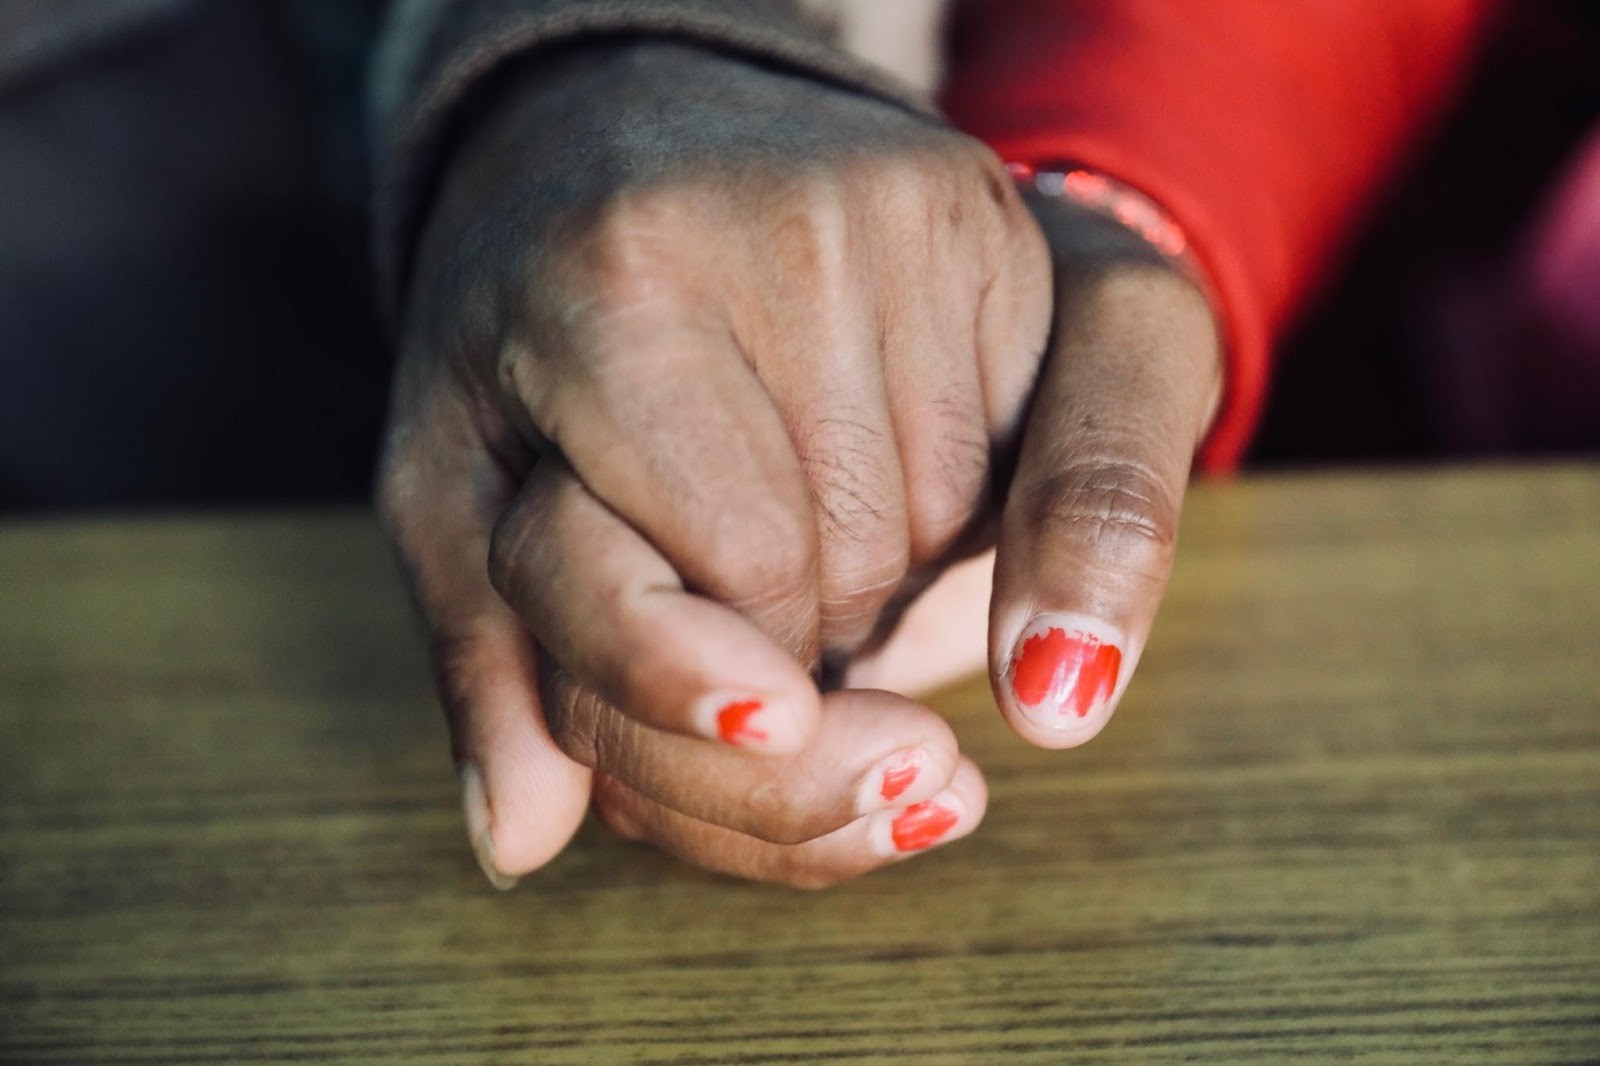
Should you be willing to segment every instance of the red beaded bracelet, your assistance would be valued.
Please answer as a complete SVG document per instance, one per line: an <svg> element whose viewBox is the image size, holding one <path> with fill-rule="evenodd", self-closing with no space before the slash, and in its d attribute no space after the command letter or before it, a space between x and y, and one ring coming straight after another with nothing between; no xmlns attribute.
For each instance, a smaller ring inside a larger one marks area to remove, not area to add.
<svg viewBox="0 0 1600 1066"><path fill-rule="evenodd" d="M1094 211L1127 227L1167 258L1209 297L1210 289L1182 228L1154 201L1139 191L1104 175L1079 167L1040 169L1024 163L1007 163L1006 169L1018 183L1043 195L1063 199Z"/></svg>

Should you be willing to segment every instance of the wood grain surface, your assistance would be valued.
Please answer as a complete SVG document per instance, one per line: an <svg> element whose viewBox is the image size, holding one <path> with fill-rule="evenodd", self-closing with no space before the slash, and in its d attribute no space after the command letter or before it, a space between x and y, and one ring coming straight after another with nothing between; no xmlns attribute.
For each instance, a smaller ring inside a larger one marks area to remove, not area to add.
<svg viewBox="0 0 1600 1066"><path fill-rule="evenodd" d="M907 1058L923 1063L1359 1060L1386 1063L1600 1062L1600 467L1269 478L1198 489L1188 512L1178 573L1140 674L1108 732L1083 750L1053 753L1026 748L1000 725L982 681L938 699L992 782L990 816L974 837L829 893L800 894L714 878L589 828L551 868L504 896L483 884L463 839L444 736L406 602L370 521L356 514L11 524L0 529L0 1061L23 1062L805 1063Z"/></svg>

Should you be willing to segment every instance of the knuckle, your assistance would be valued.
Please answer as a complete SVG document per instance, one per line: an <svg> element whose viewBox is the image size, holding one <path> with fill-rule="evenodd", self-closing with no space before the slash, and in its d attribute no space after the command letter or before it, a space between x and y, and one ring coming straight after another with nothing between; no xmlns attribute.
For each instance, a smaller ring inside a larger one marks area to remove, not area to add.
<svg viewBox="0 0 1600 1066"><path fill-rule="evenodd" d="M828 641L830 628L848 630L873 626L884 608L901 588L908 572L909 556L903 551L895 555L878 558L862 565L830 574L824 582L819 604L824 630L824 642Z"/></svg>
<svg viewBox="0 0 1600 1066"><path fill-rule="evenodd" d="M531 346L556 378L603 383L607 370L622 358L632 363L650 355L691 354L693 347L658 343L661 337L670 337L687 310L699 308L692 254L704 247L704 224L674 196L639 196L611 201L586 213L546 250L542 267L525 278L521 302L524 309L523 336L544 340ZM526 373L524 352L511 351L501 359L502 384L516 384L515 375ZM564 338L568 343L551 345L550 338Z"/></svg>
<svg viewBox="0 0 1600 1066"><path fill-rule="evenodd" d="M785 208L776 215L772 230L773 246L786 266L804 268L807 274L819 273L825 268L842 261L852 237L851 198L848 191L857 175L842 173L832 177L814 177L796 182L788 187Z"/></svg>
<svg viewBox="0 0 1600 1066"><path fill-rule="evenodd" d="M885 495L864 470L863 456L849 455L838 458L814 461L810 464L812 476L817 488L818 517L825 533L832 538L854 545L870 545L882 529L892 521Z"/></svg>
<svg viewBox="0 0 1600 1066"><path fill-rule="evenodd" d="M786 289L804 292L812 309L811 322L824 331L836 331L842 309L852 306L857 297L848 268L866 235L852 218L848 198L830 183L807 183L793 192L791 202L776 212L766 231L766 253L773 267L773 277L784 279Z"/></svg>
<svg viewBox="0 0 1600 1066"><path fill-rule="evenodd" d="M847 188L857 189L875 204L879 212L892 217L897 214L919 217L923 205L935 195L941 180L939 168L927 165L929 160L915 153L872 153L853 161L842 176Z"/></svg>
<svg viewBox="0 0 1600 1066"><path fill-rule="evenodd" d="M577 274L582 291L578 299L605 317L645 313L676 296L679 290L681 249L696 244L691 238L695 227L674 197L643 196L613 201L597 214L581 243Z"/></svg>
<svg viewBox="0 0 1600 1066"><path fill-rule="evenodd" d="M820 577L819 605L824 615L833 621L859 616L874 615L900 588L909 570L910 559L903 528L885 526L873 540L858 536L840 536L828 551L826 569Z"/></svg>
<svg viewBox="0 0 1600 1066"><path fill-rule="evenodd" d="M965 165L959 170L968 183L963 186L969 188L975 185L982 194L983 201L996 208L1009 210L1012 204L1020 204L1022 200L1016 183L1005 169L1005 165L992 148L981 140L966 133L952 131L956 140L955 151L957 159ZM959 168L951 168L954 173Z"/></svg>
<svg viewBox="0 0 1600 1066"><path fill-rule="evenodd" d="M490 584L503 600L524 616L524 621L534 625L544 614L539 590L549 588L557 558L573 558L572 543L579 534L578 523L572 520L573 495L565 482L536 474L513 504L494 522L489 534L485 563Z"/></svg>
<svg viewBox="0 0 1600 1066"><path fill-rule="evenodd" d="M1178 506L1173 492L1153 469L1141 463L1120 459L1078 460L1032 486L1025 496L1025 518L1048 550L1061 546L1104 567L1134 573L1154 573L1169 566L1176 542Z"/></svg>

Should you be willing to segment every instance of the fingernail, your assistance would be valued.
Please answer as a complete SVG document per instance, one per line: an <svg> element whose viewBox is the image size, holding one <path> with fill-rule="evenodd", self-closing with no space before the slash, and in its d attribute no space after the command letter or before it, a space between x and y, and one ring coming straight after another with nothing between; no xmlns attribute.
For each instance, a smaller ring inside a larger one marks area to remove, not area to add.
<svg viewBox="0 0 1600 1066"><path fill-rule="evenodd" d="M798 744L799 739L787 715L765 698L751 695L732 695L724 693L704 697L696 716L703 734L735 746L760 751L792 751Z"/></svg>
<svg viewBox="0 0 1600 1066"><path fill-rule="evenodd" d="M1036 617L1019 637L1008 670L1007 684L1020 712L1037 724L1054 730L1075 731L1081 728L1098 727L1117 688L1123 655L1120 634L1099 620L1080 615L1048 614Z"/></svg>
<svg viewBox="0 0 1600 1066"><path fill-rule="evenodd" d="M964 826L966 807L953 792L947 790L932 799L917 803L898 811L885 812L874 819L869 831L874 851L883 856L903 855L923 850L961 836L971 826Z"/></svg>
<svg viewBox="0 0 1600 1066"><path fill-rule="evenodd" d="M930 755L920 747L911 747L898 750L880 762L863 776L858 798L857 810L862 816L891 806L911 789L930 762Z"/></svg>
<svg viewBox="0 0 1600 1066"><path fill-rule="evenodd" d="M490 814L481 771L475 763L466 763L459 771L464 819L473 850L481 869L492 886L501 891L507 891L517 884L519 879L505 874L497 866Z"/></svg>

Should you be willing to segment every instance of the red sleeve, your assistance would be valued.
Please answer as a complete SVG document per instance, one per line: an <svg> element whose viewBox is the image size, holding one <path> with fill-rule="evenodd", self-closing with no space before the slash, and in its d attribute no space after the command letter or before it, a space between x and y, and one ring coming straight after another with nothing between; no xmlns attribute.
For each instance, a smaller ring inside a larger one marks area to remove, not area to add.
<svg viewBox="0 0 1600 1066"><path fill-rule="evenodd" d="M1399 159L1450 94L1488 20L1495 0L963 0L956 10L945 105L955 123L988 142L1006 161L1044 165L1070 161L1104 173L1154 198L1183 228L1220 304L1229 364L1224 406L1199 461L1209 471L1237 466L1262 408L1274 339Z"/></svg>

